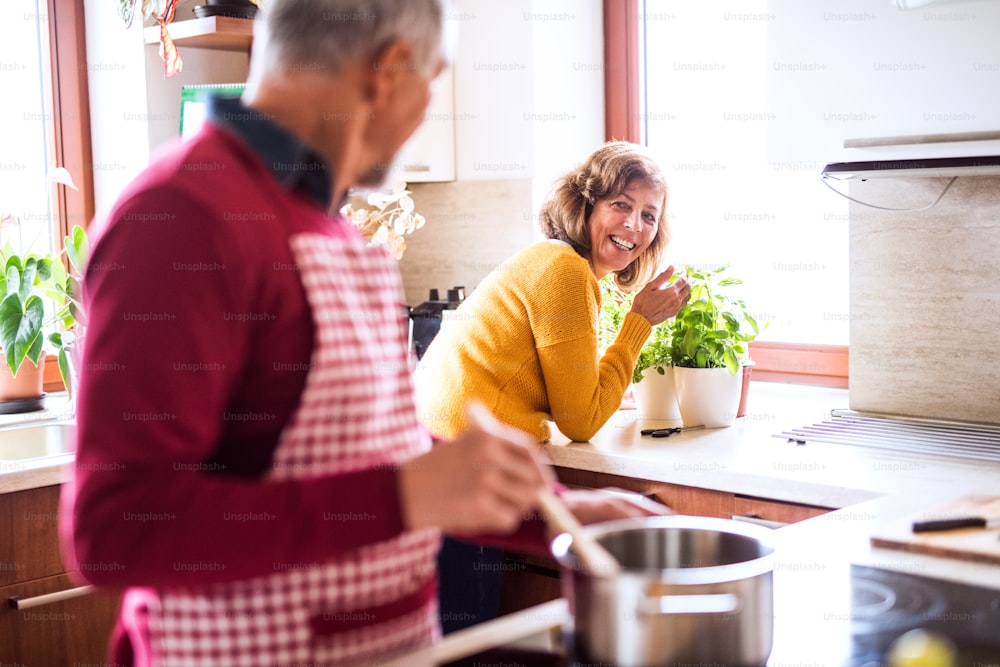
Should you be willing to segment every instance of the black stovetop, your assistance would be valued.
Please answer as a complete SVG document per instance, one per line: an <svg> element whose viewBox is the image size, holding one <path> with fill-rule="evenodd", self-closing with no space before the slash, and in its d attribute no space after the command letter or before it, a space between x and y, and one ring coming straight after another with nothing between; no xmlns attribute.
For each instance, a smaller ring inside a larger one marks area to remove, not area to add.
<svg viewBox="0 0 1000 667"><path fill-rule="evenodd" d="M911 573L857 565L851 565L851 657L847 667L884 664L889 647L902 633L919 628L943 635L952 641L959 650L959 667L965 665L983 667L1000 664L1000 590L969 585L916 575Z"/></svg>

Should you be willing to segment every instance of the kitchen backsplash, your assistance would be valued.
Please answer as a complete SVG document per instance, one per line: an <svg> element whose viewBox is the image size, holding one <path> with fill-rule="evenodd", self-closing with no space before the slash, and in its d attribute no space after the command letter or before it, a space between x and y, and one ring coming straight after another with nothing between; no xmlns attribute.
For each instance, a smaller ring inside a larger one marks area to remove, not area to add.
<svg viewBox="0 0 1000 667"><path fill-rule="evenodd" d="M431 288L445 289L458 285L466 286L468 293L486 276L509 257L532 242L537 217L532 198L532 181L525 179L415 184L411 186L416 211L426 217L425 227L406 237L407 249L400 264L408 304L413 306L425 301Z"/></svg>
<svg viewBox="0 0 1000 667"><path fill-rule="evenodd" d="M974 422L1000 423L1000 177L972 176L958 178L936 207L917 212L882 211L852 203L850 209L850 405L853 410ZM877 178L851 182L850 196L865 202L895 208L918 208L934 201L948 182L947 178Z"/></svg>

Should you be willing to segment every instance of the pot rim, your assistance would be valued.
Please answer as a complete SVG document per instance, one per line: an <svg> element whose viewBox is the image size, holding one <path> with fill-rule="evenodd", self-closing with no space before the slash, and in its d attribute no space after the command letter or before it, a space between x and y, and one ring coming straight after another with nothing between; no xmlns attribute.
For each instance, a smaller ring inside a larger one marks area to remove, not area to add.
<svg viewBox="0 0 1000 667"><path fill-rule="evenodd" d="M663 528L675 528L721 532L753 539L761 545L764 554L748 560L714 566L679 568L627 568L616 574L606 573L592 573L582 569L571 551L573 538L568 532L555 536L550 545L550 552L564 570L579 571L587 576L605 579L624 577L653 578L665 584L688 585L714 584L750 578L773 572L774 549L773 530L765 527L729 519L683 515L664 516L631 518L588 525L582 529L596 539L612 533Z"/></svg>

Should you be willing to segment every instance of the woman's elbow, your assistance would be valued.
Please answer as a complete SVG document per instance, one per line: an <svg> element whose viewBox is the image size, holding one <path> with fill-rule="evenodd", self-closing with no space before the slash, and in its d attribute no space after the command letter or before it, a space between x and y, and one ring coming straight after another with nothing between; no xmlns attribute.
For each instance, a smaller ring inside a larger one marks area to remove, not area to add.
<svg viewBox="0 0 1000 667"><path fill-rule="evenodd" d="M561 433L572 441L579 442L585 442L590 440L597 432L601 427L590 424L582 424L574 422L568 422L560 423L557 419L556 425Z"/></svg>

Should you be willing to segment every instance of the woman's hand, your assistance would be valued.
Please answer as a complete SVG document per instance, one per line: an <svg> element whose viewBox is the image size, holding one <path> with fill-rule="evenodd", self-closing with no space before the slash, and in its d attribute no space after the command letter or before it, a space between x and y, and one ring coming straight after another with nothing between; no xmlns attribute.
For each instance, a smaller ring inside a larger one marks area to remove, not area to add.
<svg viewBox="0 0 1000 667"><path fill-rule="evenodd" d="M648 283L636 295L633 301L631 311L644 317L654 326L672 317L688 302L690 295L690 285L683 276L679 276L673 283L668 283L674 272L674 267L670 266L666 270Z"/></svg>

